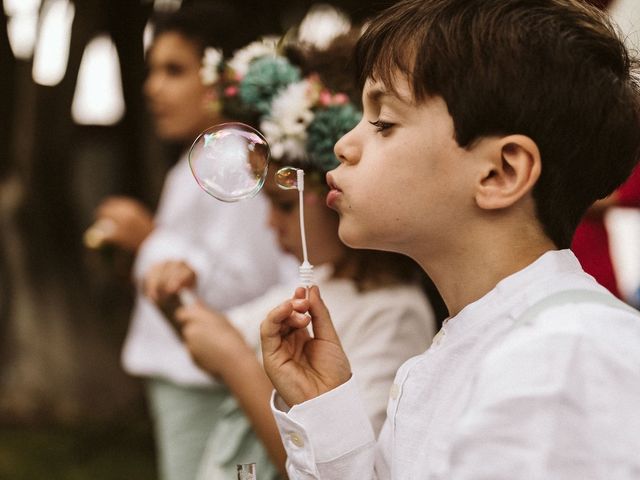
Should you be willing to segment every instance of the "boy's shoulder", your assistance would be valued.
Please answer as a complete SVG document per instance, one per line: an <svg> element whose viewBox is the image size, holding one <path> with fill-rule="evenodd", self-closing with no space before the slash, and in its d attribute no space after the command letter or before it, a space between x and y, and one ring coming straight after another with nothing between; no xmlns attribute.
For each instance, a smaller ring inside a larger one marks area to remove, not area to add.
<svg viewBox="0 0 640 480"><path fill-rule="evenodd" d="M640 313L603 290L584 289L555 292L536 302L515 319L513 327L487 355L482 366L483 371L501 370L508 369L516 377L531 369L545 375L555 375L564 372L568 378L592 377L597 372L626 372L640 380L640 338Z"/></svg>

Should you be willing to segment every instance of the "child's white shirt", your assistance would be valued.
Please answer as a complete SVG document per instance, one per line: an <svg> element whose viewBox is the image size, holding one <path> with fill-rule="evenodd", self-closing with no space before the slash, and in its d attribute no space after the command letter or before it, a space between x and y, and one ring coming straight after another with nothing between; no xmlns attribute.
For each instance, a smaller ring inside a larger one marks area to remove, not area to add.
<svg viewBox="0 0 640 480"><path fill-rule="evenodd" d="M184 260L197 274L197 295L207 304L219 310L224 310L244 303L258 296L282 280L282 271L292 266L290 258L279 250L273 233L267 224L268 202L261 196L235 203L225 203L211 197L198 186L192 175L186 153L168 173L154 220L155 228L139 248L134 266L134 278L137 288L136 301L122 355L123 366L128 373L138 376L160 378L185 386L210 386L215 384L214 379L196 365L175 330L154 303L144 295L141 288L144 277L155 264L170 260Z"/></svg>
<svg viewBox="0 0 640 480"><path fill-rule="evenodd" d="M356 283L351 279L331 278L332 268L328 265L315 266L314 276L324 302L331 311L333 321L356 377L368 418L372 421L375 431L379 432L385 420L385 409L388 391L397 370L406 360L420 353L430 344L435 332L435 319L433 311L425 295L417 285L400 284L359 292ZM255 348L261 362L259 325L273 308L292 296L297 283L288 283L271 288L266 294L244 305L236 307L227 312L228 319L244 336L247 343Z"/></svg>
<svg viewBox="0 0 640 480"><path fill-rule="evenodd" d="M377 443L365 414L354 379L326 394L287 410L276 395L272 406L288 455L289 478L357 479L520 480L640 479L640 319L635 314L597 302L565 304L546 309L532 322L517 322L524 313L543 298L566 289L605 290L583 271L571 251L549 251L531 265L501 281L491 292L463 309L460 313L446 322L430 349L402 365L391 388L386 420Z"/></svg>

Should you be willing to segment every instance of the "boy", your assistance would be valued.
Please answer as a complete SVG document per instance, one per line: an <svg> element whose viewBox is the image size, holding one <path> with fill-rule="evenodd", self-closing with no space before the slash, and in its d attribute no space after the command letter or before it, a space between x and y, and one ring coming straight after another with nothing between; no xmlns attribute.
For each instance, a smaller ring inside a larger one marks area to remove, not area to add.
<svg viewBox="0 0 640 480"><path fill-rule="evenodd" d="M340 213L340 238L350 246L403 252L418 261L435 282L452 315L430 349L402 366L391 389L386 422L376 444L362 409L347 360L316 286L305 300L303 290L271 312L261 327L264 366L278 392L272 405L288 455L290 478L505 479L640 479L640 321L634 310L617 301L584 272L568 247L577 222L591 203L609 194L633 170L640 143L638 90L630 72L630 60L623 45L602 14L573 0L412 0L400 2L372 21L360 43L357 56L363 85L364 119L334 147L342 165L328 175L327 203ZM314 339L305 331L311 321Z"/></svg>

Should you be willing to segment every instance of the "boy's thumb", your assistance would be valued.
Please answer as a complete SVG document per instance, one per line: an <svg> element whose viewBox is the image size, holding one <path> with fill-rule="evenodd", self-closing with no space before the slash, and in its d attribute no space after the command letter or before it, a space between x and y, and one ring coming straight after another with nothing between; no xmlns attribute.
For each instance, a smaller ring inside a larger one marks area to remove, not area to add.
<svg viewBox="0 0 640 480"><path fill-rule="evenodd" d="M331 319L330 314L320 295L319 288L315 285L310 288L309 295L309 299L310 305L309 312L311 316L314 338L330 341L336 343L340 343L340 341Z"/></svg>

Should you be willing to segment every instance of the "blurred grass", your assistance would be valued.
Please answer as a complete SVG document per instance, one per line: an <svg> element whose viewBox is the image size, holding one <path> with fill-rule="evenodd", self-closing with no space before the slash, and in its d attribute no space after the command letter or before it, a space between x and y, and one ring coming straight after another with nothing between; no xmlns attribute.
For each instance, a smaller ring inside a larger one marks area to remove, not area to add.
<svg viewBox="0 0 640 480"><path fill-rule="evenodd" d="M116 425L91 425L79 427L52 426L46 427L8 427L0 426L0 480L153 480L157 479L152 434L150 425L141 420Z"/></svg>

